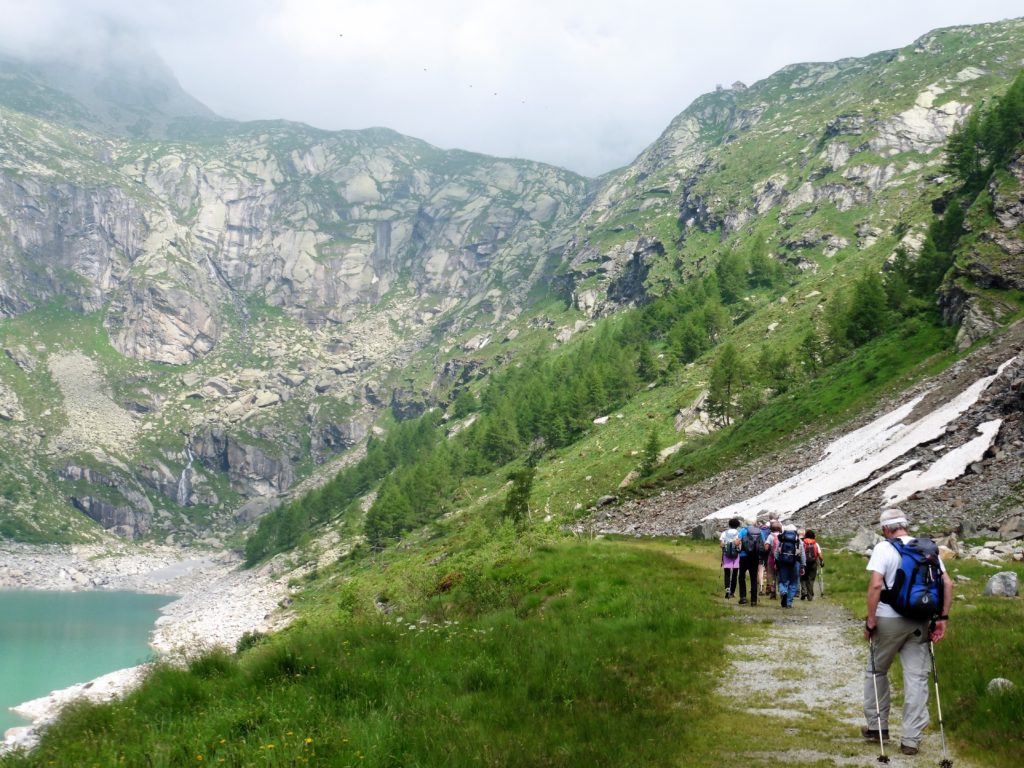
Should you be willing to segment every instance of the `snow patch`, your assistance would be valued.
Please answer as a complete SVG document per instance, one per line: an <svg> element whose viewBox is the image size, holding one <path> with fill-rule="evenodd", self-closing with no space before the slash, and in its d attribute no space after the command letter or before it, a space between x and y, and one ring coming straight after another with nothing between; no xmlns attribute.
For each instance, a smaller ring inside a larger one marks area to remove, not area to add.
<svg viewBox="0 0 1024 768"><path fill-rule="evenodd" d="M1014 359L1003 363L994 374L980 379L949 401L909 425L903 423L925 396L920 396L884 415L867 425L836 440L828 446L819 462L753 497L725 507L704 517L703 520L762 517L771 514L782 519L833 493L841 491L861 482L918 446L934 441L944 434L947 426L966 411Z"/></svg>
<svg viewBox="0 0 1024 768"><path fill-rule="evenodd" d="M1002 423L1000 418L983 423L977 427L980 436L949 452L924 471L918 470L907 472L898 480L887 487L883 493L884 501L887 506L895 505L909 498L916 492L942 486L947 482L961 476L969 465L977 461L981 460L994 441Z"/></svg>

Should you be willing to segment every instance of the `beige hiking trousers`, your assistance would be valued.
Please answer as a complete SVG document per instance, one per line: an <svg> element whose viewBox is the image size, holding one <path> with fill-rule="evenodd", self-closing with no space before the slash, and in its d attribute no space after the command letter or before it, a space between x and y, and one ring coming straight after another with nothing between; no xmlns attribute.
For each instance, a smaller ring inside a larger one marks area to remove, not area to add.
<svg viewBox="0 0 1024 768"><path fill-rule="evenodd" d="M903 671L904 702L901 733L901 744L918 748L924 729L929 723L928 707L930 659L928 623L902 618L878 618L876 631L873 636L875 669L872 668L871 653L865 671L864 704L865 718L869 729L887 731L890 708L890 691L888 671L898 653ZM877 682L877 704L875 696L875 682Z"/></svg>

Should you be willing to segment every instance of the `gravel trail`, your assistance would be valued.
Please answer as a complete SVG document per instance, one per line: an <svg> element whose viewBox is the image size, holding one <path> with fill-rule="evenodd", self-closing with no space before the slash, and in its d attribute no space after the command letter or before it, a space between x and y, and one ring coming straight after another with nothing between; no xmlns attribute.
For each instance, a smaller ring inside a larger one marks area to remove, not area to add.
<svg viewBox="0 0 1024 768"><path fill-rule="evenodd" d="M878 765L879 743L862 740L858 729L863 725L862 698L863 673L869 651L862 639L861 622L830 600L819 596L812 601L798 601L791 610L782 610L777 601L762 599L757 607L732 603L735 621L764 623L765 633L752 637L737 635L728 647L731 667L717 693L736 704L738 723L758 722L764 730L781 729L792 738L793 747L783 753L751 752L736 756L735 764L751 766ZM890 721L892 739L884 746L891 766L937 766L943 757L937 719L933 717L917 756L903 756L898 749L902 701L899 697ZM972 764L949 752L956 768L977 768ZM814 721L815 730L813 738L800 725ZM889 673L895 689L900 683L896 669ZM822 738L817 730L825 723L828 736ZM934 705L934 687L930 698ZM741 688L734 683L743 680Z"/></svg>

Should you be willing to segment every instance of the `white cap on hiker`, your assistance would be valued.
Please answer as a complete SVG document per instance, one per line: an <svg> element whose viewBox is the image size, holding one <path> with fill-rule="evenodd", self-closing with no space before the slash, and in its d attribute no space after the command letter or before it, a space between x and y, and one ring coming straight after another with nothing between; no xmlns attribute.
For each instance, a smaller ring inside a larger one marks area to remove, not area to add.
<svg viewBox="0 0 1024 768"><path fill-rule="evenodd" d="M897 508L890 508L882 511L879 521L879 526L884 528L895 529L901 527L905 527L909 524L904 512Z"/></svg>

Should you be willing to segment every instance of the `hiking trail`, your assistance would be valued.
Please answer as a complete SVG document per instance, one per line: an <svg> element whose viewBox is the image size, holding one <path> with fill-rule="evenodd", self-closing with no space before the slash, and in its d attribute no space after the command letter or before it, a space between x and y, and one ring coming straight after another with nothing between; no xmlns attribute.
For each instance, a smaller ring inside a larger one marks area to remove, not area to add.
<svg viewBox="0 0 1024 768"><path fill-rule="evenodd" d="M739 605L737 597L729 601L736 621L762 623L765 633L733 633L727 645L729 668L716 693L735 706L737 727L749 722L759 723L766 732L775 726L792 735L792 747L784 752L759 752L755 750L735 754L736 763L748 766L818 766L823 765L856 766L878 765L879 743L866 741L859 734L864 723L862 693L868 646L862 638L862 622L826 597L817 596L811 601L797 600L792 609L782 610L778 601L761 597L757 606ZM891 740L884 745L890 766L938 766L943 757L932 682L929 678L932 719L916 756L900 754L901 674L895 664L889 675L893 685L894 703L890 719ZM980 768L952 753L947 724L947 750L956 768Z"/></svg>

